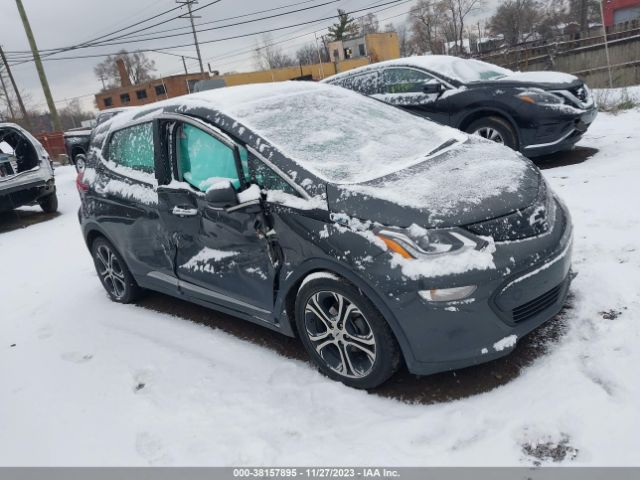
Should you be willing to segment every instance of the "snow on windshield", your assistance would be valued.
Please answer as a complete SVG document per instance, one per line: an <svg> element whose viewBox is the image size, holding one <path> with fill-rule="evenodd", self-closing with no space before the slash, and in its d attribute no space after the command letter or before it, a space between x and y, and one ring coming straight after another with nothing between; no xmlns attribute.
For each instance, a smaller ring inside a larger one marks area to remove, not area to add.
<svg viewBox="0 0 640 480"><path fill-rule="evenodd" d="M457 81L464 83L479 81L494 80L514 73L510 70L477 60L465 59L443 55L425 55L398 59L380 63L378 66L405 65L409 65L423 68Z"/></svg>
<svg viewBox="0 0 640 480"><path fill-rule="evenodd" d="M380 177L407 167L420 161L430 152L450 139L463 140L467 137L456 130L438 125L377 101L338 87L289 82L286 88L265 88L264 95L253 95L242 103L227 99L219 104L222 110L262 136L287 156L319 177L335 183L358 183ZM233 96L230 88L228 94Z"/></svg>
<svg viewBox="0 0 640 480"><path fill-rule="evenodd" d="M497 79L513 73L512 71L498 66L475 60L469 60L455 59L451 65L451 69L458 78L465 83L477 81L483 81Z"/></svg>

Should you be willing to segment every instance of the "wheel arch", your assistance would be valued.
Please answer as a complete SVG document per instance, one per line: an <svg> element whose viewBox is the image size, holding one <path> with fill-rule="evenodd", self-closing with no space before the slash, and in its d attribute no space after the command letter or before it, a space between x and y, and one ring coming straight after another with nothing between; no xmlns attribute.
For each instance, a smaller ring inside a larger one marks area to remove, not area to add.
<svg viewBox="0 0 640 480"><path fill-rule="evenodd" d="M87 248L90 250L93 243L96 239L101 236L108 240L116 249L114 242L112 240L99 225L94 223L91 223L86 225L83 229L83 234Z"/></svg>
<svg viewBox="0 0 640 480"><path fill-rule="evenodd" d="M519 129L513 117L505 111L488 107L483 107L472 111L464 116L459 122L456 128L465 132L470 125L477 120L488 117L496 117L508 123L513 130L518 149L521 141Z"/></svg>
<svg viewBox="0 0 640 480"><path fill-rule="evenodd" d="M379 294L364 280L348 268L336 262L325 259L313 259L305 262L289 275L278 296L275 307L275 312L286 312L285 318L279 318L284 331L292 336L298 336L295 325L295 301L300 287L305 279L312 273L324 272L332 274L349 282L361 291L375 306L389 325L400 347L405 362L410 363L414 361L413 353L396 317L383 301ZM282 325L283 321L287 325Z"/></svg>
<svg viewBox="0 0 640 480"><path fill-rule="evenodd" d="M77 155L78 154L85 154L86 156L86 151L84 147L77 145L76 145L72 147L71 152L73 156Z"/></svg>

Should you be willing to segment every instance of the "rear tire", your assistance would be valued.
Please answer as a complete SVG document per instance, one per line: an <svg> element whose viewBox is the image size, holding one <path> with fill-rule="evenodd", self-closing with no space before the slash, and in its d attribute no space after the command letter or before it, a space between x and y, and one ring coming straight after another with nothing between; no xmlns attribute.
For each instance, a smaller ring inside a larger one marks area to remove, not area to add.
<svg viewBox="0 0 640 480"><path fill-rule="evenodd" d="M517 151L518 147L517 135L511 125L505 120L499 117L491 116L481 118L471 123L466 129L467 133L476 134L482 137L505 145Z"/></svg>
<svg viewBox="0 0 640 480"><path fill-rule="evenodd" d="M128 268L122 257L108 240L103 237L99 237L94 240L91 247L91 251L95 267L101 282L107 293L113 301L126 304L132 302L139 297L141 291Z"/></svg>
<svg viewBox="0 0 640 480"><path fill-rule="evenodd" d="M385 382L398 370L401 360L400 348L387 322L369 299L364 296L361 291L347 281L337 278L321 277L309 281L302 286L297 295L295 307L295 320L298 333L305 348L312 361L323 374L348 386L361 389L370 389L378 386Z"/></svg>
<svg viewBox="0 0 640 480"><path fill-rule="evenodd" d="M58 200L56 192L54 192L44 197L38 198L38 203L42 210L46 213L55 213L58 209Z"/></svg>

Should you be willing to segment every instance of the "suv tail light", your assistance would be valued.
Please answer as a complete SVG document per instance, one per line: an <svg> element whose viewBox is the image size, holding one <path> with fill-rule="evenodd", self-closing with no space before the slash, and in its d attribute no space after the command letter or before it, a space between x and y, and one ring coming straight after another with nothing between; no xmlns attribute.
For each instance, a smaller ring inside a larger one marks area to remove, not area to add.
<svg viewBox="0 0 640 480"><path fill-rule="evenodd" d="M79 170L76 179L76 187L80 194L85 193L89 191L89 184L84 182L84 172L83 170Z"/></svg>
<svg viewBox="0 0 640 480"><path fill-rule="evenodd" d="M88 192L89 188L89 184L84 181L84 175L86 168L86 162L85 155L81 154L76 156L76 163L75 165L77 173L76 182L76 187L80 193L84 193Z"/></svg>

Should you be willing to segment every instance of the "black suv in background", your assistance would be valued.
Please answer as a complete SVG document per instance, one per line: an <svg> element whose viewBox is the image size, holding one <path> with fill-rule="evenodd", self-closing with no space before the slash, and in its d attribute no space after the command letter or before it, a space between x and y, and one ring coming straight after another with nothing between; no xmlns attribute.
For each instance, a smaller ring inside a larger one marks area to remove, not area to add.
<svg viewBox="0 0 640 480"><path fill-rule="evenodd" d="M291 336L299 336L313 362L327 375L354 387L371 388L385 381L404 362L414 374L427 374L488 361L509 353L523 336L555 315L561 308L570 284L572 232L570 216L532 163L506 147L420 118L345 89L307 82L285 82L218 89L160 102L124 113L96 128L85 169L79 169L77 184L83 201L78 216L100 280L112 300L131 303L141 288L152 289L220 310ZM338 121L335 106L342 105Z"/></svg>
<svg viewBox="0 0 640 480"><path fill-rule="evenodd" d="M577 143L596 117L597 108L587 86L575 76L556 72L516 72L480 61L447 56L434 55L411 57L382 62L348 71L328 78L323 82L344 87L372 97L443 124L504 144L530 157L534 157L572 148Z"/></svg>

